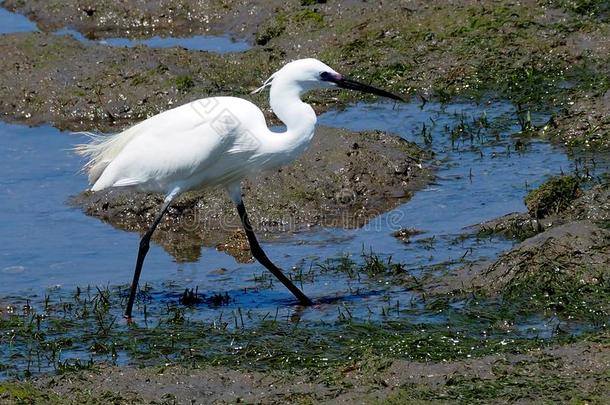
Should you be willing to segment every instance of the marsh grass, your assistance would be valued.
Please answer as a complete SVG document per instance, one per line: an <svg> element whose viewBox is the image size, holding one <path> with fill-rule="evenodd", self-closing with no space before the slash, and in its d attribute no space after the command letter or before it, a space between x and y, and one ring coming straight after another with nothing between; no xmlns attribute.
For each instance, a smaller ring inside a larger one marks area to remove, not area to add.
<svg viewBox="0 0 610 405"><path fill-rule="evenodd" d="M48 371L62 373L91 368L100 363L144 365L177 364L196 367L207 365L224 365L256 370L333 370L367 359L390 357L427 361L444 361L474 357L495 353L519 352L607 329L607 323L598 321L608 312L598 313L596 299L606 302L610 289L602 279L596 291L565 288L576 284L571 279L554 287L564 291L563 306L554 305L552 314L546 310L548 306L532 306L531 297L539 296L531 289L538 285L556 285L546 280L530 280L499 298L472 293L428 296L418 290L416 278L408 275L407 267L388 258L368 251L359 258L341 257L310 267L308 272L344 274L347 278L376 280L383 277L393 289L401 285L414 291L412 302L400 302L388 296L379 306L368 309L373 316L368 320L355 317L349 302L340 300L335 303L337 314L335 321L302 320L297 310L289 319L272 312L262 315L247 308L226 304L224 294L218 294L222 305L218 306L213 299L180 304L181 295L177 289L161 300L152 286L146 286L137 301L146 316L133 323L126 323L121 316L126 297L127 287L85 287L72 292L53 290L43 297L27 299L14 298L2 311L0 319L0 338L3 349L0 360L2 375L21 377ZM195 312L215 310L218 316L212 320L200 320ZM557 324L551 332L530 327L545 322ZM570 297L578 296L582 298L572 306ZM428 320L424 323L415 321L418 316Z"/></svg>

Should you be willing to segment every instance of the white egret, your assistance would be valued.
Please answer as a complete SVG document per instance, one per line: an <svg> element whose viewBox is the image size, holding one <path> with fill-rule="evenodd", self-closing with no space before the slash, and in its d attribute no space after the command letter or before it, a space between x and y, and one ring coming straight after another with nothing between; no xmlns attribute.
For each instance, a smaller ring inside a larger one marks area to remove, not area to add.
<svg viewBox="0 0 610 405"><path fill-rule="evenodd" d="M240 183L242 179L264 170L277 168L292 161L304 151L314 134L316 115L312 107L301 101L300 96L308 90L337 87L362 91L402 101L399 96L349 79L318 60L309 58L290 62L272 75L256 92L270 86L270 105L274 113L286 126L286 132L278 133L269 130L262 112L256 105L244 99L232 97L216 97L201 99L158 114L117 134L106 137L94 136L91 143L76 146L76 151L89 159L85 167L94 192L111 187L133 186L142 191L164 193L165 198L158 214L140 242L135 269L125 316L130 318L144 259L148 251L151 236L173 200L181 193L198 188L221 185L225 187L237 209L254 257L281 281L303 305L311 305L312 301L291 282L269 259L256 239L243 202Z"/></svg>

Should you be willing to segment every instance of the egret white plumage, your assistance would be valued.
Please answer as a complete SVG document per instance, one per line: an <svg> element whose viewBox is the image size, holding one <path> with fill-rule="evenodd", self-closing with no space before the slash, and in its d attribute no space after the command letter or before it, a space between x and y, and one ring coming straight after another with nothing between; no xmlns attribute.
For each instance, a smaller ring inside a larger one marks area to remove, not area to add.
<svg viewBox="0 0 610 405"><path fill-rule="evenodd" d="M237 209L254 257L281 281L303 305L311 305L312 301L295 286L267 256L256 239L243 202L240 183L242 179L262 171L277 168L292 161L304 151L312 139L317 118L313 108L301 100L300 96L308 90L337 87L362 91L398 100L402 98L386 91L348 79L320 61L310 58L290 62L272 75L256 92L270 86L270 104L274 113L287 127L283 134L268 130L262 111L254 104L244 99L232 97L216 97L201 99L158 114L117 134L106 137L94 137L91 143L76 146L76 152L90 159L86 165L92 192L112 187L132 186L142 191L164 193L165 198L158 214L140 242L135 269L125 316L130 318L144 259L148 251L151 236L173 200L181 193L199 188L221 185L225 187Z"/></svg>

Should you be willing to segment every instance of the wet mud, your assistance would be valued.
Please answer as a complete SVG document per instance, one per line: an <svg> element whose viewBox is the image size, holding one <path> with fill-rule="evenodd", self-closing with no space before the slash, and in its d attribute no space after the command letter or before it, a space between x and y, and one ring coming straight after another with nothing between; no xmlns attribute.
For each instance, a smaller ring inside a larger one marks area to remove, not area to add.
<svg viewBox="0 0 610 405"><path fill-rule="evenodd" d="M241 72L241 66L222 55L203 52L190 52L180 48L162 49L151 49L146 47L120 48L97 45L85 45L70 36L61 36L39 33L0 35L0 50L5 57L1 63L3 67L0 80L5 83L0 89L3 99L0 103L0 112L5 120L14 120L35 125L47 122L61 129L77 130L92 129L108 132L118 132L123 128L157 113L209 95L244 95L257 86L267 76L258 69L249 75ZM255 52L248 57L258 66L268 66L269 57L259 52Z"/></svg>
<svg viewBox="0 0 610 405"><path fill-rule="evenodd" d="M0 35L0 113L4 120L36 125L48 122L61 129L114 132L165 109L205 96L229 94L244 97L287 60L313 55L353 77L408 96L445 101L457 98L509 100L519 109L522 134L545 137L570 149L608 150L610 146L610 16L606 1L535 1L513 2L459 1L372 2L296 1L291 2L211 1L116 2L7 0L1 6L29 16L43 32ZM501 235L518 241L511 250L485 263L472 263L430 279L418 280L417 290L428 297L481 297L510 303L521 312L536 310L550 317L567 318L574 316L595 324L596 333L569 338L562 344L482 357L424 361L395 359L393 354L374 359L362 358L322 372L319 366L288 371L262 372L232 367L93 367L31 380L0 383L0 400L7 403L166 403L205 400L232 402L346 403L383 401L390 403L434 401L450 403L549 402L607 403L609 358L607 324L610 307L610 196L606 182L572 194L566 202L505 216L475 228L481 237ZM311 148L303 158L288 168L247 181L244 186L245 199L260 235L267 238L318 226L360 227L372 216L397 206L433 178L424 161L430 157L416 147L385 133L354 133L320 127ZM196 260L202 244L216 246L247 262L251 259L236 217L223 189L185 195L174 204L155 239L181 261ZM254 48L241 53L219 54L181 49L117 48L82 43L72 37L49 34L64 27L75 29L90 38L170 36L220 34L247 40ZM160 204L160 196L140 196L127 189L75 196L71 203L121 229L143 231ZM337 108L362 96L352 93L325 92L307 96L318 112ZM531 123L531 111L549 111L554 117L540 128ZM408 228L397 236L408 244L412 234ZM258 105L267 106L266 96L251 96ZM70 347L58 338L57 347Z"/></svg>
<svg viewBox="0 0 610 405"><path fill-rule="evenodd" d="M111 400L115 403L140 403L145 404L174 403L295 403L351 404L355 402L400 404L407 403L513 403L516 399L524 403L545 401L560 402L584 400L588 402L603 403L608 388L607 371L610 366L610 354L605 343L590 341L529 351L519 354L492 355L463 361L433 362L404 361L378 362L363 359L331 376L298 373L238 371L223 367L190 368L170 366L157 369L125 367L121 368L105 366L79 374L77 379L68 375L44 377L29 384L18 383L6 387L4 393L0 392L0 398L5 398L9 404L18 403L16 391L25 399L50 403L82 403L101 404Z"/></svg>
<svg viewBox="0 0 610 405"><path fill-rule="evenodd" d="M282 1L272 1L262 2L243 0L220 1L216 0L203 2L195 1L177 1L167 0L147 2L93 1L34 1L6 0L3 5L7 9L26 15L35 22L42 31L53 31L66 27L74 29L91 38L118 37L187 36L215 33L228 34L237 37L252 37L256 27L272 17L278 9L287 8Z"/></svg>
<svg viewBox="0 0 610 405"><path fill-rule="evenodd" d="M72 38L42 33L7 34L0 37L0 50L5 57L0 62L0 111L6 119L32 123L51 122L62 129L95 128L111 131L181 103L213 94L245 95L289 59L316 56L342 72L406 96L449 100L456 97L508 99L521 109L524 130L533 130L558 142L593 148L608 148L609 41L610 26L604 1L592 1L581 7L565 1L529 1L509 4L474 1L388 3L295 1L291 2L231 1L227 2L161 1L143 4L109 1L92 3L80 0L59 2L8 0L2 6L33 18L44 29L53 30L67 26L89 36L153 36L164 32L171 36L187 29L194 34L216 31L245 38L254 45L250 51L220 55L207 52L189 52L183 49L154 49L142 46L130 49L85 45ZM335 108L346 102L367 97L351 92L311 94L308 99L319 111ZM528 119L529 111L552 110L555 115L551 125L536 129ZM254 101L264 104L264 97Z"/></svg>
<svg viewBox="0 0 610 405"><path fill-rule="evenodd" d="M551 213L541 218L536 216L537 212L511 214L477 226L480 235L500 235L522 241L510 250L491 262L470 264L449 275L435 288L435 292L444 293L460 290L467 291L478 291L494 295L510 295L514 293L528 292L532 288L539 288L538 292L562 295L562 291L572 289L575 283L585 291L588 286L595 286L610 276L610 190L607 184L596 186L589 190L579 192L577 197L570 192L572 198L561 211ZM545 193L556 181L552 179L532 193ZM607 306L608 302L604 299L603 306Z"/></svg>

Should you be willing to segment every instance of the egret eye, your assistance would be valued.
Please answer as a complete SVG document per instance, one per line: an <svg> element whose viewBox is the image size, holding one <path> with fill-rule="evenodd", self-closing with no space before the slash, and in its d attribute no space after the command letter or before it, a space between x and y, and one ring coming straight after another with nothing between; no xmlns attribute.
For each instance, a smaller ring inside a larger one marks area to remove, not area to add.
<svg viewBox="0 0 610 405"><path fill-rule="evenodd" d="M323 81L330 81L332 77L332 74L329 72L324 71L320 73L320 79Z"/></svg>
<svg viewBox="0 0 610 405"><path fill-rule="evenodd" d="M343 76L338 73L334 72L331 72L325 71L320 73L320 80L322 81L331 82L337 84L341 82L344 78Z"/></svg>

